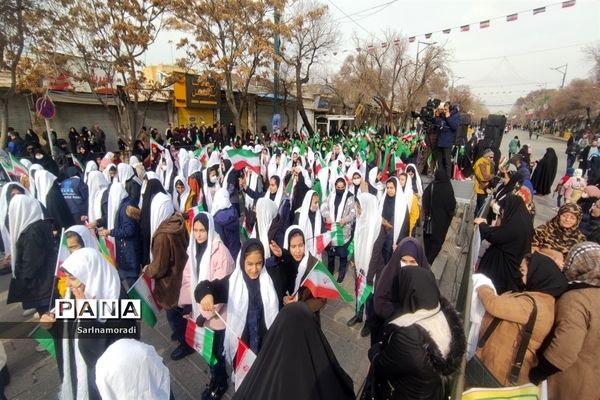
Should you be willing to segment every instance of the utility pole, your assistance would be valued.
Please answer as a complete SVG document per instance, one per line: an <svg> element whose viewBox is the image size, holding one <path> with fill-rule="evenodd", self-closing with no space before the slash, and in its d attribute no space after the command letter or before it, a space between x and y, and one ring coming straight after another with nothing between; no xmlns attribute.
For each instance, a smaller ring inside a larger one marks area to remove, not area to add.
<svg viewBox="0 0 600 400"><path fill-rule="evenodd" d="M569 63L553 68L551 68L549 69L554 70L562 74L563 75L562 80L561 87L559 88L563 89L564 87L567 72L568 64ZM561 69L565 68L564 69L564 70Z"/></svg>

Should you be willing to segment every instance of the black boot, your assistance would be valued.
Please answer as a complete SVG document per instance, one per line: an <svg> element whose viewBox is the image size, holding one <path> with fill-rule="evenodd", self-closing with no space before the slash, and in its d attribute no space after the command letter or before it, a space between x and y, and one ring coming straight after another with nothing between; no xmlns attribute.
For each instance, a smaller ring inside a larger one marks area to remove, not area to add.
<svg viewBox="0 0 600 400"><path fill-rule="evenodd" d="M361 337L366 337L370 335L370 330L367 324L365 323L362 328L360 332Z"/></svg>
<svg viewBox="0 0 600 400"><path fill-rule="evenodd" d="M180 360L191 354L195 353L194 349L193 349L185 344L181 344L171 353L170 358L175 361Z"/></svg>
<svg viewBox="0 0 600 400"><path fill-rule="evenodd" d="M357 314L356 314L347 322L347 326L351 327L358 323L361 323L362 321L362 317Z"/></svg>
<svg viewBox="0 0 600 400"><path fill-rule="evenodd" d="M204 391L201 398L203 400L220 400L227 391L228 389L228 385L226 384L223 386L218 386L214 384L211 383Z"/></svg>

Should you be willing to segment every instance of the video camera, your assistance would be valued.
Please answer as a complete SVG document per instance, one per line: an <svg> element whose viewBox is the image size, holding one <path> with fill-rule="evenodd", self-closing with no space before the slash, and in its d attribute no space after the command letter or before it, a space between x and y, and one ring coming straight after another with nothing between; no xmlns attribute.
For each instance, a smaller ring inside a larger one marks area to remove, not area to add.
<svg viewBox="0 0 600 400"><path fill-rule="evenodd" d="M438 116L436 111L438 110L442 100L436 98L432 98L427 101L426 105L422 107L419 113L412 111L411 116L413 119L420 118L423 123L424 130L428 133L437 133L440 127L440 125L435 122L435 118Z"/></svg>

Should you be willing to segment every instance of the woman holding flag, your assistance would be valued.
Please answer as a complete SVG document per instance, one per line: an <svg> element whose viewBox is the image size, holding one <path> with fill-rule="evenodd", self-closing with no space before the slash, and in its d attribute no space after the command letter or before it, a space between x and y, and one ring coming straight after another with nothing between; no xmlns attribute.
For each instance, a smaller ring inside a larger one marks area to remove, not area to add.
<svg viewBox="0 0 600 400"><path fill-rule="evenodd" d="M322 260L322 254L318 254L316 242L314 238L324 232L324 225L320 210L320 199L318 193L313 190L309 190L304 197L301 208L297 211L294 223L299 226L306 236L306 246L311 255L320 260Z"/></svg>
<svg viewBox="0 0 600 400"><path fill-rule="evenodd" d="M208 312L215 312L215 304L227 303L227 326L225 334L225 353L235 370L237 366L232 360L241 358L242 354L236 355L238 351L246 352L250 350L256 354L260 351L264 337L279 311L279 301L277 291L269 274L264 266L264 249L261 242L256 239L250 239L245 242L237 259L237 266L232 274L222 279L217 279L213 281L205 280L199 283L195 290L195 299L199 304L201 310Z"/></svg>
<svg viewBox="0 0 600 400"><path fill-rule="evenodd" d="M212 353L216 359L216 363L210 366L211 377L210 382L202 395L202 399L219 399L227 390L227 383L228 377L226 369L224 353L225 323L213 312L203 311L194 300L194 292L196 285L203 281L213 281L217 279L223 279L234 271L234 261L221 239L215 231L215 224L211 215L205 212L201 212L194 217L192 225L192 233L187 250L188 259L183 273L182 284L179 299L180 307L191 304L194 321L214 331ZM227 318L227 304L216 304L215 309L223 318Z"/></svg>
<svg viewBox="0 0 600 400"><path fill-rule="evenodd" d="M279 281L277 286L280 291L279 296L284 306L297 301L305 302L318 320L320 322L319 313L326 303L326 299L314 297L311 292L307 287L301 286L316 264L321 262L310 254L306 245L305 240L304 233L298 225L292 225L286 230L283 251L275 242L271 242L270 249L276 260L276 271Z"/></svg>
<svg viewBox="0 0 600 400"><path fill-rule="evenodd" d="M356 314L348 321L347 325L352 326L363 321L363 311L366 305L366 321L360 333L364 337L369 335L373 317L373 302L372 295L374 283L385 266L383 255L383 248L386 238L386 234L381 222L377 198L369 193L359 193L356 204L357 218L354 236L354 244L356 249L361 249L354 253L354 261L356 268L355 290L356 294Z"/></svg>
<svg viewBox="0 0 600 400"><path fill-rule="evenodd" d="M339 269L337 282L341 283L344 279L346 273L348 253L348 245L352 236L352 225L355 219L355 215L354 196L348 192L345 178L339 175L335 180L335 192L331 193L328 199L321 207L321 211L326 223L331 226L331 230L335 229L337 225L341 226L343 233L343 238L344 244L335 246L333 245L327 249L328 259L328 268L331 274L334 274L335 262L335 258L339 256Z"/></svg>

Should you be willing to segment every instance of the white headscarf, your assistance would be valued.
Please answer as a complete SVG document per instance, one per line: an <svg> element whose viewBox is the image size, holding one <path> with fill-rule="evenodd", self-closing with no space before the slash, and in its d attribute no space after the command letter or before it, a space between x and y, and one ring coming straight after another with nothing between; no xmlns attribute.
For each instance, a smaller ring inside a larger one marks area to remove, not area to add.
<svg viewBox="0 0 600 400"><path fill-rule="evenodd" d="M37 198L34 177L37 172L37 171L44 170L44 169L41 165L37 164L32 164L29 168L29 190L32 196Z"/></svg>
<svg viewBox="0 0 600 400"><path fill-rule="evenodd" d="M182 148L181 147L178 154L179 168L178 170L180 174L186 178L187 178L188 165L190 160L190 157L188 151Z"/></svg>
<svg viewBox="0 0 600 400"><path fill-rule="evenodd" d="M28 169L33 165L32 162L25 158L20 159L20 161L23 166Z"/></svg>
<svg viewBox="0 0 600 400"><path fill-rule="evenodd" d="M55 181L56 181L57 177L51 173L45 170L40 170L35 173L34 182L35 180L35 186L36 198L47 208L47 195Z"/></svg>
<svg viewBox="0 0 600 400"><path fill-rule="evenodd" d="M170 396L170 378L169 369L163 364L163 360L152 346L133 339L120 339L109 346L96 363L96 385L103 400L141 399L168 400Z"/></svg>
<svg viewBox="0 0 600 400"><path fill-rule="evenodd" d="M83 242L84 247L87 248L98 249L98 241L96 237L92 235L91 230L82 225L74 225L65 230L65 233L69 232L73 232L79 235Z"/></svg>
<svg viewBox="0 0 600 400"><path fill-rule="evenodd" d="M250 171L248 175L249 179L248 182L248 186L251 190L256 191L258 186L258 180L260 176L253 171ZM247 209L251 210L253 208L251 207L255 205L255 200L247 194L245 194L245 204Z"/></svg>
<svg viewBox="0 0 600 400"><path fill-rule="evenodd" d="M396 189L394 215L394 221L387 221L393 224L393 244L397 243L404 221L407 208L406 198L403 193L401 186L396 177L390 177L386 183L393 179L396 180ZM383 210L383 208L387 194L384 194L379 203L380 215Z"/></svg>
<svg viewBox="0 0 600 400"><path fill-rule="evenodd" d="M315 214L315 223L314 230L309 217L310 207L313 195L318 194L313 190L309 190L305 195L299 214L298 225L304 233L306 242L305 245L309 252L316 258L321 259L321 255L317 254L316 242L313 238L321 233L322 225L322 218L319 206Z"/></svg>
<svg viewBox="0 0 600 400"><path fill-rule="evenodd" d="M129 165L135 169L138 164L142 164L141 163L137 157L138 156L131 156L129 160Z"/></svg>
<svg viewBox="0 0 600 400"><path fill-rule="evenodd" d="M232 206L230 200L229 193L226 188L221 188L216 191L213 201L211 212L213 216L217 214L217 212L228 208Z"/></svg>
<svg viewBox="0 0 600 400"><path fill-rule="evenodd" d="M25 195L29 195L29 191L20 184L16 182L9 182L4 185L0 191L0 232L4 246L5 254L10 254L11 250L11 245L10 236L8 228L5 223L8 212L9 202L10 202L9 197L9 189L17 187L23 191Z"/></svg>
<svg viewBox="0 0 600 400"><path fill-rule="evenodd" d="M364 177L360 170L356 168L355 163L353 163L348 170L346 176L348 184L348 191L354 195L355 196L357 196L359 191L360 187L357 189L352 181L353 181L353 175L355 174L359 174L362 178Z"/></svg>
<svg viewBox="0 0 600 400"><path fill-rule="evenodd" d="M377 193L377 198L380 202L385 194L385 186L386 185L381 182L376 182L378 172L379 172L377 167L374 167L369 171L368 176L368 181L370 185L376 189Z"/></svg>
<svg viewBox="0 0 600 400"><path fill-rule="evenodd" d="M88 176L88 221L95 221L102 217L101 204L102 196L108 186L108 182L105 177L104 174L99 171L91 171Z"/></svg>
<svg viewBox="0 0 600 400"><path fill-rule="evenodd" d="M208 173L208 168L202 171L203 183L201 188L203 192L203 196L206 202L207 208L209 212L212 211L213 204L214 200L214 196L212 195L211 190L211 186L209 186ZM212 187L219 189L220 185L217 180ZM218 170L217 175L218 177Z"/></svg>
<svg viewBox="0 0 600 400"><path fill-rule="evenodd" d="M258 237L263 245L265 253L265 258L270 258L270 250L269 245L268 232L273 220L276 218L278 211L277 205L272 200L264 198L260 198L257 202L256 207L256 220L254 229L253 229L251 237L256 238Z"/></svg>
<svg viewBox="0 0 600 400"><path fill-rule="evenodd" d="M412 164L408 164L405 170L406 172L410 166L411 167L412 167L415 173L415 175L417 191L419 198L422 198L423 194L423 187L421 178L417 168L414 164L410 163Z"/></svg>
<svg viewBox="0 0 600 400"><path fill-rule="evenodd" d="M187 166L186 177L190 176L194 173L201 170L201 166L199 161L195 158L190 158Z"/></svg>
<svg viewBox="0 0 600 400"><path fill-rule="evenodd" d="M360 249L360 251L355 251L354 256L355 263L358 271L362 269L365 275L367 274L372 254L374 244L381 230L381 216L378 205L377 198L372 194L364 192L358 195L358 200L360 204L361 214L357 217L354 237L355 249Z"/></svg>
<svg viewBox="0 0 600 400"><path fill-rule="evenodd" d="M303 239L305 243L304 252L304 256L299 264L298 269L295 280L294 293L298 291L304 275L306 273L309 256L309 250L306 244L306 239L305 235L300 226L296 225L292 225L285 231L284 242L284 249L289 250L289 237L290 233L294 230L300 230L302 233Z"/></svg>
<svg viewBox="0 0 600 400"><path fill-rule="evenodd" d="M208 279L213 246L213 240L220 238L215 232L213 216L206 212L201 212L194 217L194 221L192 223L192 233L193 231L193 224L197 221L203 223L195 217L200 214L205 214L208 219L208 226L203 226L207 232L207 239L206 248L204 252L199 265L197 265L196 256L196 240L193 233L190 235L187 253L191 268L192 283L190 286L192 299L194 297L194 291L198 283ZM192 304L194 318L196 318L199 314L197 303L193 301Z"/></svg>
<svg viewBox="0 0 600 400"><path fill-rule="evenodd" d="M83 248L75 251L63 262L62 268L79 280L85 285L85 296L89 299L95 298L100 300L105 299L119 299L121 290L121 282L118 274L117 269L113 268L97 250L92 248Z"/></svg>
<svg viewBox="0 0 600 400"><path fill-rule="evenodd" d="M129 164L121 163L117 166L117 175L118 181L124 184L130 179L133 177L135 177L135 173L133 169Z"/></svg>
<svg viewBox="0 0 600 400"><path fill-rule="evenodd" d="M186 203L188 198L190 194L190 189L186 179L181 175L177 175L174 180L174 188L172 197L174 206L176 211L182 211L180 212L186 211ZM178 182L182 183L184 187L184 191L183 191L180 196L176 189L176 186ZM180 197L179 202L176 198Z"/></svg>
<svg viewBox="0 0 600 400"><path fill-rule="evenodd" d="M111 183L113 180L118 179L116 174L111 180L111 178L109 173L110 171L110 169L114 167L115 169L117 168L115 164L110 162L102 172L107 181L107 182Z"/></svg>
<svg viewBox="0 0 600 400"><path fill-rule="evenodd" d="M16 248L17 242L22 232L33 223L43 219L43 213L39 202L32 197L18 194L14 196L10 203L8 212L9 218L9 224L11 251L11 256L12 276L15 277L15 262L17 257Z"/></svg>
<svg viewBox="0 0 600 400"><path fill-rule="evenodd" d="M158 179L161 183L165 189L165 190L169 192L171 188L170 189L171 179L173 175L174 169L173 160L169 149L165 149L161 155L161 159L157 167L156 173L158 177ZM164 159L166 162L166 170L162 170L162 162Z"/></svg>
<svg viewBox="0 0 600 400"><path fill-rule="evenodd" d="M329 205L330 218L334 222L339 222L342 218L346 203L349 196L348 187L343 176L339 176L335 178L334 182L336 182L340 179L344 180L345 189L338 207L337 214L335 214L335 205L336 189L330 193L328 201Z"/></svg>
<svg viewBox="0 0 600 400"><path fill-rule="evenodd" d="M242 334L246 323L246 319L249 303L249 297L248 290L243 275L245 273L241 264L244 249L243 247L238 256L235 270L230 276L227 309L227 316L228 324L230 328L225 330L225 352L231 363L236 353L237 347L237 336ZM259 275L261 297L263 305L263 315L266 328L269 329L278 313L279 309L279 300L272 281L265 267L263 262L263 267Z"/></svg>
<svg viewBox="0 0 600 400"><path fill-rule="evenodd" d="M275 197L274 201L277 207L279 208L281 204L283 196L283 188L284 184L283 179L280 178L278 188ZM264 196L265 199L270 199L271 192L267 187L267 189ZM274 175L269 178L269 181L274 176L276 175Z"/></svg>
<svg viewBox="0 0 600 400"><path fill-rule="evenodd" d="M99 170L98 169L98 167L95 161L88 161L86 164L84 174L84 182L87 183L88 181L88 176L90 172Z"/></svg>
<svg viewBox="0 0 600 400"><path fill-rule="evenodd" d="M407 205L409 212L409 214L412 208L414 195L412 184L412 178L407 173L405 186L402 191L406 200Z"/></svg>
<svg viewBox="0 0 600 400"><path fill-rule="evenodd" d="M108 199L108 203L106 219L107 227L109 229L114 229L117 216L121 201L127 197L127 192L123 183L115 181L110 187Z"/></svg>
<svg viewBox="0 0 600 400"><path fill-rule="evenodd" d="M165 193L159 192L153 198L151 204L151 222L150 227L151 231L151 235L153 235L161 223L173 215L175 211L172 202L171 198Z"/></svg>
<svg viewBox="0 0 600 400"><path fill-rule="evenodd" d="M268 176L270 179L273 175L277 175L281 177L284 176L284 172L286 168L287 164L287 159L286 155L282 152L280 158L280 162L279 166L277 166L276 161L276 154L273 154L270 161L267 170L268 168Z"/></svg>

